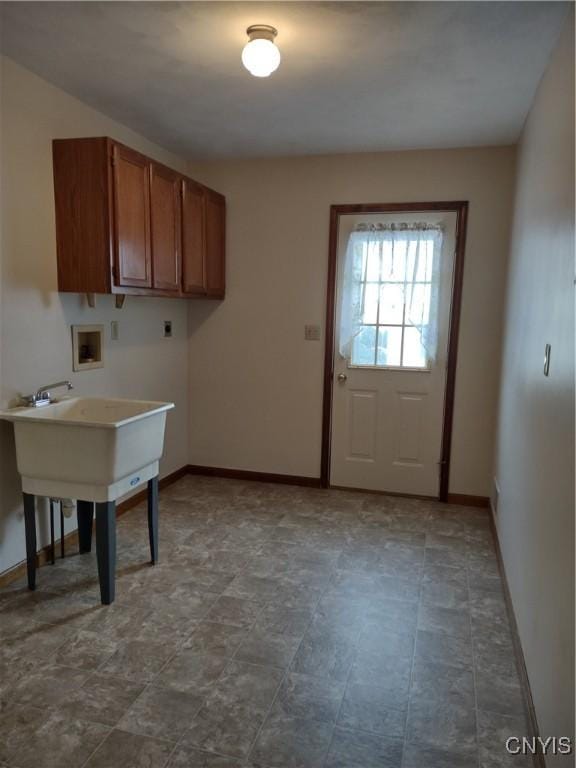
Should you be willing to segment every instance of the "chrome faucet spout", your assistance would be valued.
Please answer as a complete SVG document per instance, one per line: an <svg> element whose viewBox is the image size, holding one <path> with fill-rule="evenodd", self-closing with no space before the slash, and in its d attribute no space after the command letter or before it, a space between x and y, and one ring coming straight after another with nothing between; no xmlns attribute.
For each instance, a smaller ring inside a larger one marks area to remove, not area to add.
<svg viewBox="0 0 576 768"><path fill-rule="evenodd" d="M39 388L36 393L36 398L40 399L44 396L50 397L50 390L62 387L66 387L68 391L72 390L73 386L69 380L63 380Z"/></svg>
<svg viewBox="0 0 576 768"><path fill-rule="evenodd" d="M35 394L29 395L23 398L24 403L29 406L38 407L50 404L51 400L51 395L50 390L61 387L66 387L68 391L74 388L69 380L63 380L39 388Z"/></svg>

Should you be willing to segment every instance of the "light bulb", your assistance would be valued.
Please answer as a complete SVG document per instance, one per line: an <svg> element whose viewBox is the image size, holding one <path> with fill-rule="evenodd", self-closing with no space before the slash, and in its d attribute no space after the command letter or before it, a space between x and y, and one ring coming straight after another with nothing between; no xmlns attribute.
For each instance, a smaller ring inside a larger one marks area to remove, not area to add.
<svg viewBox="0 0 576 768"><path fill-rule="evenodd" d="M272 28L261 25L257 26L248 28L248 33L251 38L242 51L242 63L251 74L256 77L267 77L278 68L281 58L280 52L277 46L273 43L273 38L276 34L276 30Z"/></svg>

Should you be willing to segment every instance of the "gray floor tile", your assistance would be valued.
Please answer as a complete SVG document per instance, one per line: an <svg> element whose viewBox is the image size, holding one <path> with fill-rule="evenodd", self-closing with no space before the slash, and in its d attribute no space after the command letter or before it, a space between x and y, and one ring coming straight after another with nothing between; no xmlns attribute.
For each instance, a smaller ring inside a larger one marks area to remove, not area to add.
<svg viewBox="0 0 576 768"><path fill-rule="evenodd" d="M329 768L400 768L402 757L402 741L384 738L370 734L336 728L324 767Z"/></svg>
<svg viewBox="0 0 576 768"><path fill-rule="evenodd" d="M248 630L227 624L221 624L205 620L197 624L190 636L183 644L183 648L198 654L206 654L219 655L231 658L247 635Z"/></svg>
<svg viewBox="0 0 576 768"><path fill-rule="evenodd" d="M457 666L472 666L473 658L471 640L467 638L455 637L444 633L425 630L418 630L417 634L415 658L420 661L437 662Z"/></svg>
<svg viewBox="0 0 576 768"><path fill-rule="evenodd" d="M243 627L248 627L252 625L257 618L262 609L262 603L261 603L227 595L222 595L216 602L205 616L206 620Z"/></svg>
<svg viewBox="0 0 576 768"><path fill-rule="evenodd" d="M506 742L508 738L513 737L521 738L530 735L525 717L511 717L496 713L478 710L478 719L479 761L480 768L532 768L533 760L531 756L513 755L509 754L506 749Z"/></svg>
<svg viewBox="0 0 576 768"><path fill-rule="evenodd" d="M399 632L369 625L365 625L358 639L357 646L358 654L368 653L395 656L398 658L412 658L414 652L415 634L403 631Z"/></svg>
<svg viewBox="0 0 576 768"><path fill-rule="evenodd" d="M239 597L244 599L263 602L264 601L273 599L281 583L279 579L267 578L239 574L234 579L227 587L224 594L230 596Z"/></svg>
<svg viewBox="0 0 576 768"><path fill-rule="evenodd" d="M474 638L475 665L486 676L505 679L510 682L519 682L517 661L510 635L506 633L491 632Z"/></svg>
<svg viewBox="0 0 576 768"><path fill-rule="evenodd" d="M256 766L280 768L321 768L332 737L333 728L331 724L322 722L277 715L268 718L261 730L256 743L250 755L251 762Z"/></svg>
<svg viewBox="0 0 576 768"><path fill-rule="evenodd" d="M83 684L88 677L88 673L82 670L73 669L53 664L45 664L36 668L23 677L13 690L13 698L23 704L43 707L48 706L55 706L66 700L69 695Z"/></svg>
<svg viewBox="0 0 576 768"><path fill-rule="evenodd" d="M52 657L55 662L66 666L89 670L95 670L116 652L118 648L118 642L105 635L92 631L80 630L77 634L63 644Z"/></svg>
<svg viewBox="0 0 576 768"><path fill-rule="evenodd" d="M155 685L173 688L180 691L201 694L206 693L220 676L229 662L225 657L212 654L199 654L191 650L182 650L171 659L153 681Z"/></svg>
<svg viewBox="0 0 576 768"><path fill-rule="evenodd" d="M225 703L208 701L199 711L193 719L181 740L181 745L185 747L192 747L202 750L216 752L222 755L241 759L247 756L264 720L264 714L255 710L249 703Z"/></svg>
<svg viewBox="0 0 576 768"><path fill-rule="evenodd" d="M416 659L413 669L412 678L411 695L417 700L441 701L471 708L475 706L474 674L471 667L462 667L434 662L424 662Z"/></svg>
<svg viewBox="0 0 576 768"><path fill-rule="evenodd" d="M116 675L140 682L148 682L154 679L169 659L174 655L176 647L162 643L133 640L126 640L119 645L118 649L99 669L101 673Z"/></svg>
<svg viewBox="0 0 576 768"><path fill-rule="evenodd" d="M46 659L52 657L58 649L63 647L75 634L75 630L71 629L65 625L40 624L25 617L20 625L11 627L13 631L5 635L0 646L0 657L10 660L27 657L31 655L39 659Z"/></svg>
<svg viewBox="0 0 576 768"><path fill-rule="evenodd" d="M215 704L230 705L241 704L250 706L255 712L266 713L272 702L283 677L283 671L276 668L259 666L233 660L229 663L221 676L210 692L209 701Z"/></svg>
<svg viewBox="0 0 576 768"><path fill-rule="evenodd" d="M164 768L173 747L171 743L119 730L113 730L86 764L86 768L112 768L112 766L124 766L132 768Z"/></svg>
<svg viewBox="0 0 576 768"><path fill-rule="evenodd" d="M90 767L136 766L154 767L267 768L312 763L327 755L325 768L399 768L404 734L408 737L403 768L472 768L480 756L480 768L527 765L526 760L506 755L498 746L504 734L523 720L506 714L524 712L506 604L486 512L419 500L188 476L161 493L161 564L149 567L145 503L137 506L118 521L117 603L108 607L99 603L95 555L72 555L39 572L39 589L31 594L22 583L0 591L0 760L12 768L78 768L90 758ZM473 722L476 703L480 707L479 754ZM335 730L329 751L322 735ZM19 743L23 764L13 756ZM249 755L258 738L258 751Z"/></svg>
<svg viewBox="0 0 576 768"><path fill-rule="evenodd" d="M42 724L49 717L49 711L26 705L22 705L15 702L0 701L0 761L5 761L6 763L17 755L19 746L33 737Z"/></svg>
<svg viewBox="0 0 576 768"><path fill-rule="evenodd" d="M403 739L405 730L408 697L399 697L389 690L376 685L352 684L347 687L338 719L338 726L345 728L367 731L384 736Z"/></svg>
<svg viewBox="0 0 576 768"><path fill-rule="evenodd" d="M417 624L418 605L415 603L380 598L368 605L363 613L363 623L365 627L370 627L376 630L391 631L398 633L403 632L414 632L416 628Z"/></svg>
<svg viewBox="0 0 576 768"><path fill-rule="evenodd" d="M80 768L111 730L107 726L97 723L92 723L57 713L52 713L29 738L18 745L17 753L13 756L14 764L22 768Z"/></svg>
<svg viewBox="0 0 576 768"><path fill-rule="evenodd" d="M301 638L312 620L312 611L307 608L287 608L282 600L279 604L272 603L265 606L256 621L255 627L263 631L285 635L296 636Z"/></svg>
<svg viewBox="0 0 576 768"><path fill-rule="evenodd" d="M421 700L411 696L407 728L407 741L411 743L425 745L456 752L472 752L476 750L476 715L473 707L449 703L438 699L429 699Z"/></svg>
<svg viewBox="0 0 576 768"><path fill-rule="evenodd" d="M461 549L449 547L443 547L427 546L426 551L425 562L426 566L439 566L466 567L468 563L468 558L465 544ZM463 544L462 540L458 540Z"/></svg>
<svg viewBox="0 0 576 768"><path fill-rule="evenodd" d="M180 738L204 702L203 697L195 693L188 693L171 689L149 686L132 705L118 725L120 729L133 733L174 741Z"/></svg>
<svg viewBox="0 0 576 768"><path fill-rule="evenodd" d="M402 768L478 768L478 760L476 754L466 754L450 752L442 750L410 744L405 745Z"/></svg>
<svg viewBox="0 0 576 768"><path fill-rule="evenodd" d="M98 673L90 676L82 686L69 694L58 706L58 711L72 717L76 717L89 722L97 722L114 727L144 689L144 683L133 682L122 678Z"/></svg>
<svg viewBox="0 0 576 768"><path fill-rule="evenodd" d="M384 688L392 692L399 700L403 700L408 691L412 662L411 658L398 658L391 656L365 653L356 657L350 673L350 682L363 684L374 685Z"/></svg>
<svg viewBox="0 0 576 768"><path fill-rule="evenodd" d="M278 692L274 705L274 711L284 716L306 720L324 722L335 722L344 696L345 683L290 672L285 678Z"/></svg>
<svg viewBox="0 0 576 768"><path fill-rule="evenodd" d="M476 691L478 708L504 715L523 715L525 711L525 704L521 686L515 679L511 681L500 678L493 674L489 674L477 669L476 674Z"/></svg>
<svg viewBox="0 0 576 768"><path fill-rule="evenodd" d="M422 603L419 608L418 621L418 627L419 629L442 633L456 637L470 638L471 634L471 620L469 612L464 609L455 609Z"/></svg>
<svg viewBox="0 0 576 768"><path fill-rule="evenodd" d="M274 634L258 629L251 629L234 656L235 660L262 665L286 668L292 660L300 644L300 638L288 635Z"/></svg>
<svg viewBox="0 0 576 768"><path fill-rule="evenodd" d="M294 672L345 681L349 673L355 654L355 643L347 637L320 626L316 625L308 629L302 640L301 644L292 664L292 668Z"/></svg>
<svg viewBox="0 0 576 768"><path fill-rule="evenodd" d="M178 746L174 751L166 767L167 768L240 768L245 765L243 762L204 751L192 747Z"/></svg>

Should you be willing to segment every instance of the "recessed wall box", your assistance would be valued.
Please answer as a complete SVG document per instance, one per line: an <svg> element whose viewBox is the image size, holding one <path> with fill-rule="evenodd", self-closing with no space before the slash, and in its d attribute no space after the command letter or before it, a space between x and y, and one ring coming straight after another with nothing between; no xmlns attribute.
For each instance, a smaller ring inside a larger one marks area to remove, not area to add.
<svg viewBox="0 0 576 768"><path fill-rule="evenodd" d="M72 332L73 358L73 370L78 371L87 370L104 367L103 354L103 325L72 325Z"/></svg>

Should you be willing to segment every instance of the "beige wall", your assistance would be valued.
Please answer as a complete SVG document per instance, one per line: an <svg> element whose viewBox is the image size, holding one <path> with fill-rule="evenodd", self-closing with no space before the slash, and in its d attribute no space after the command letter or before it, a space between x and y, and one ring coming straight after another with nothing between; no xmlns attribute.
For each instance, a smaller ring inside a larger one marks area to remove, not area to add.
<svg viewBox="0 0 576 768"><path fill-rule="evenodd" d="M190 172L225 194L228 200L227 297L221 305L190 304L190 463L318 477L320 469L321 417L324 342L304 341L304 323L318 323L324 328L329 209L331 203L470 200L470 210L456 396L452 470L450 488L451 492L485 495L490 493L500 346L501 312L508 243L515 155L513 148L429 151L225 162L191 165Z"/></svg>
<svg viewBox="0 0 576 768"><path fill-rule="evenodd" d="M539 88L522 137L519 156L513 233L507 295L496 472L500 488L498 530L542 735L570 735L574 728L574 292L574 45L572 17ZM547 379L542 372L545 343L552 344L550 375ZM549 765L575 765L573 758L549 758Z"/></svg>
<svg viewBox="0 0 576 768"><path fill-rule="evenodd" d="M57 292L51 148L51 138L108 134L173 166L185 167L181 161L4 58L2 70L1 116L2 214L0 318L0 407L4 407L19 393L33 392L39 385L70 377L78 394L111 395L174 401L177 407L168 420L163 474L187 463L187 305L185 301L128 297L123 310L114 309L112 297L98 297L96 310L87 308L82 297L74 294L65 295ZM12 426L0 421L0 572L24 558L24 540L19 479L16 473ZM105 369L73 373L70 327L73 323L104 323L106 332ZM108 332L112 318L120 322L120 340L111 343ZM174 338L164 340L162 321L172 319Z"/></svg>

